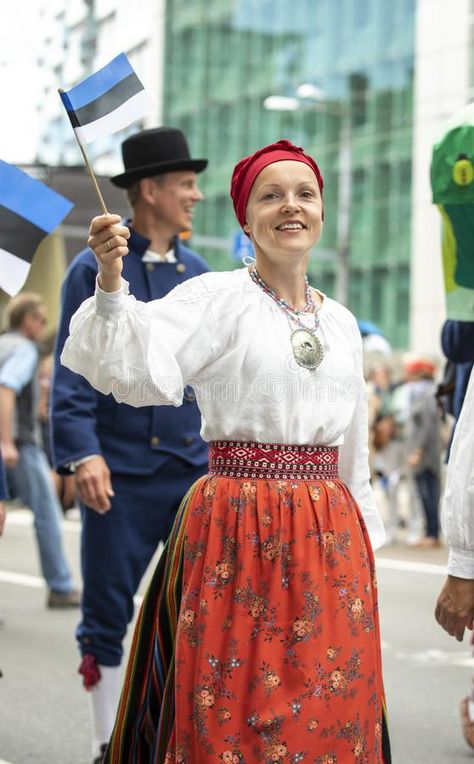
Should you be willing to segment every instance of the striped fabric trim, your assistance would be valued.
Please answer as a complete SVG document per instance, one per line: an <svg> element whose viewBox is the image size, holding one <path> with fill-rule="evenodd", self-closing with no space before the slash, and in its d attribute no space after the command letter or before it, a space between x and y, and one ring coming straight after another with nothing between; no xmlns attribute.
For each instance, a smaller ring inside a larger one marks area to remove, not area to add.
<svg viewBox="0 0 474 764"><path fill-rule="evenodd" d="M182 501L171 533L145 595L135 628L131 650L114 729L104 761L108 764L145 764L164 761L174 722L174 651L181 595L183 560L187 518L191 500L201 481L197 481L190 489ZM149 639L151 634L155 635L153 640Z"/></svg>
<svg viewBox="0 0 474 764"><path fill-rule="evenodd" d="M382 756L384 764L392 764L391 748L388 727L387 713L387 709L385 699L383 704L382 727Z"/></svg>
<svg viewBox="0 0 474 764"><path fill-rule="evenodd" d="M321 480L338 479L338 447L294 445L233 441L211 441L209 445L209 474L238 478L294 480Z"/></svg>

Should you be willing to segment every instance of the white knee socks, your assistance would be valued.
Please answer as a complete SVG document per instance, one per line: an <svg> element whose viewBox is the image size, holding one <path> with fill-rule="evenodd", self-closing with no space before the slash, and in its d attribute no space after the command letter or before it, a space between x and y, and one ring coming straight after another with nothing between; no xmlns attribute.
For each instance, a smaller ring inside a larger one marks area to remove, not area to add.
<svg viewBox="0 0 474 764"><path fill-rule="evenodd" d="M100 665L101 678L97 684L88 692L92 726L92 754L94 758L101 754L101 747L104 743L108 743L112 732L118 705L122 678L121 667L111 667Z"/></svg>

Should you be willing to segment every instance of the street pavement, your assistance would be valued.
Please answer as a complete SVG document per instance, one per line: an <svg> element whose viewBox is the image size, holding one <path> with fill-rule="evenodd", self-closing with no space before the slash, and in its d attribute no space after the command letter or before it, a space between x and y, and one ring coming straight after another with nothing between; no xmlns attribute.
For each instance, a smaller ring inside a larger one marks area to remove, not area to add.
<svg viewBox="0 0 474 764"><path fill-rule="evenodd" d="M13 508L8 514L5 535L0 541L0 611L4 620L0 633L0 668L4 675L0 682L0 764L90 764L88 703L77 671L78 661L73 635L78 611L50 611L45 608L46 590L41 582L30 512ZM446 549L421 551L398 544L377 552L385 683L388 702L394 764L460 764L474 760L474 753L469 751L461 736L458 714L458 702L468 690L473 669L468 638L461 645L443 632L434 621L433 612L436 597L443 581ZM79 585L79 522L68 519L64 524L67 551Z"/></svg>

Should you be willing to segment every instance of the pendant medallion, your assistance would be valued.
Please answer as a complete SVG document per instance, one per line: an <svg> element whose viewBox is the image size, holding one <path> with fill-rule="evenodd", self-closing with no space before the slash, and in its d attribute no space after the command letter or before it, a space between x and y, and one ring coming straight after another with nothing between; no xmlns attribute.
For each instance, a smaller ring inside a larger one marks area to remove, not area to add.
<svg viewBox="0 0 474 764"><path fill-rule="evenodd" d="M291 333L291 343L295 360L298 365L307 369L312 370L316 369L322 361L324 356L324 351L321 343L314 333L306 329L297 329Z"/></svg>

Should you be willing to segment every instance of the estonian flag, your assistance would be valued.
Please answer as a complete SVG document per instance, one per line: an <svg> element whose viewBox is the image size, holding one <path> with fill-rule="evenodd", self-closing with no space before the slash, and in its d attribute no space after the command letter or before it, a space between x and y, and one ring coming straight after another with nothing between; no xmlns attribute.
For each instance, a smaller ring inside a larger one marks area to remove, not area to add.
<svg viewBox="0 0 474 764"><path fill-rule="evenodd" d="M41 241L59 225L74 205L68 200L38 180L34 179L16 167L0 160L0 287L11 296L17 294L25 282L36 250Z"/></svg>
<svg viewBox="0 0 474 764"><path fill-rule="evenodd" d="M150 104L149 97L126 56L123 52L101 69L68 91L60 91L60 95L78 139L79 143L86 143L118 131L141 117L149 110Z"/></svg>

